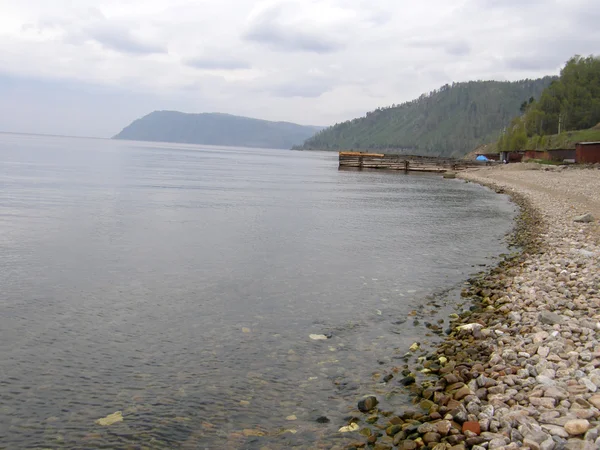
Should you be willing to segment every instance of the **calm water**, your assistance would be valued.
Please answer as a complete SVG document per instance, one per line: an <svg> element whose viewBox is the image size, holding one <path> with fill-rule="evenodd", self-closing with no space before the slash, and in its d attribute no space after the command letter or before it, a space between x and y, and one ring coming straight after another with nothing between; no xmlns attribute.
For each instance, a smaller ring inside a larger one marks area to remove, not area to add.
<svg viewBox="0 0 600 450"><path fill-rule="evenodd" d="M506 249L502 237L510 230L515 211L507 199L473 184L433 176L396 173L337 171L337 154L141 143L0 134L0 448L328 448L339 439L336 432L361 394L388 393L387 407L406 404L408 397L391 383L384 386L373 372L388 373L414 340L434 341L425 328L404 321L414 308L424 317L431 312L452 310L461 282ZM124 421L105 428L94 421L117 411L123 412ZM311 334L332 333L327 341L310 340ZM314 422L322 414L332 419L328 425Z"/></svg>

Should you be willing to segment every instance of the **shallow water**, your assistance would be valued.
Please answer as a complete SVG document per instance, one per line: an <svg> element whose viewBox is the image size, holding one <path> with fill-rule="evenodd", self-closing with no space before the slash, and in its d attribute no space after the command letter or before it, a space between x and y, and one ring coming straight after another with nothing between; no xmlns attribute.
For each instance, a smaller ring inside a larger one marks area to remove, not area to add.
<svg viewBox="0 0 600 450"><path fill-rule="evenodd" d="M515 210L508 199L479 186L432 175L338 171L336 154L0 134L0 448L317 448L337 441L337 431L359 396L374 392L389 394L383 406L391 408L408 403L407 395L373 375L403 364L401 358L413 341L435 341L423 326L413 326L409 313L417 308L419 317L448 312L457 301L461 282L506 249L503 237L511 228ZM121 410L125 421L106 427L98 426L95 420ZM311 341L309 334L332 333L327 341ZM314 422L322 414L332 420L328 425Z"/></svg>

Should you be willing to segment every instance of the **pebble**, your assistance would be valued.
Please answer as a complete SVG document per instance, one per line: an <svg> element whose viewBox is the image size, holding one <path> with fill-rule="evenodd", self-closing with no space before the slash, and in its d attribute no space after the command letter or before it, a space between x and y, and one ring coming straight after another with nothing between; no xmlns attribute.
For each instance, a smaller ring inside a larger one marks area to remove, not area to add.
<svg viewBox="0 0 600 450"><path fill-rule="evenodd" d="M570 420L565 423L564 428L570 435L574 436L584 434L590 428L590 424L588 420L582 419L576 420Z"/></svg>
<svg viewBox="0 0 600 450"><path fill-rule="evenodd" d="M396 382L417 395L415 402L420 411L406 414L396 412L394 421L374 410L378 400L372 396L359 401L359 410L379 415L380 419L372 423L368 446L409 450L424 448L435 450L515 450L524 447L534 450L588 450L600 448L600 240L597 223L573 223L574 212L592 210L581 201L596 198L600 188L600 170L564 169L558 177L554 170L521 172L499 167L458 174L468 180L490 184L499 192L515 193L514 200L523 207L517 233L525 247L523 253L509 256L497 268L473 278L460 295L474 300L474 307L451 318L449 334L432 355L421 354L421 367L403 372L404 378ZM435 363L435 373L413 375ZM423 348L415 342L409 350L424 352Z"/></svg>

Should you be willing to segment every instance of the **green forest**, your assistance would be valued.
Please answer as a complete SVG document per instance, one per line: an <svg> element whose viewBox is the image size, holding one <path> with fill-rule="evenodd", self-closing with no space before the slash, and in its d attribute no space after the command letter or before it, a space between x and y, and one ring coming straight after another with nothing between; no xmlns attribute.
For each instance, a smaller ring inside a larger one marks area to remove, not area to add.
<svg viewBox="0 0 600 450"><path fill-rule="evenodd" d="M338 150L357 149L391 151L424 155L449 156L462 156L481 144L497 140L503 130L518 113L524 99L536 100L555 78L546 77L541 79L512 82L486 81L475 81L449 84L409 102L376 109L363 117L337 124L321 131L307 140L298 149Z"/></svg>
<svg viewBox="0 0 600 450"><path fill-rule="evenodd" d="M542 93L538 100L531 98L522 102L519 115L513 118L510 124L498 141L496 147L496 151L509 151L529 149L572 148L575 142L583 140L600 140L600 131L597 126L600 121L600 58L592 56L587 57L573 56L560 72L560 77L552 82Z"/></svg>

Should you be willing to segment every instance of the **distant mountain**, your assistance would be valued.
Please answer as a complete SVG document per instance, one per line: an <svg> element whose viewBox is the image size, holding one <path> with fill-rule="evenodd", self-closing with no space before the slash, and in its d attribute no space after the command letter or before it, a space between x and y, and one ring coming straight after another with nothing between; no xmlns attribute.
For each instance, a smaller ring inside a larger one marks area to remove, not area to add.
<svg viewBox="0 0 600 450"><path fill-rule="evenodd" d="M173 111L155 111L133 122L113 138L120 139L197 144L231 146L237 146L290 149L294 144L300 144L323 127L305 126L287 122L275 122L218 113L189 114Z"/></svg>
<svg viewBox="0 0 600 450"><path fill-rule="evenodd" d="M522 103L532 98L538 98L555 77L546 77L541 79L512 82L478 81L448 84L428 94L421 95L418 99L398 105L378 109L368 113L363 117L340 123L319 132L296 148L330 150L355 149L393 151L424 155L447 156L463 156L480 144L497 140L503 128L509 125L512 117L518 114Z"/></svg>

